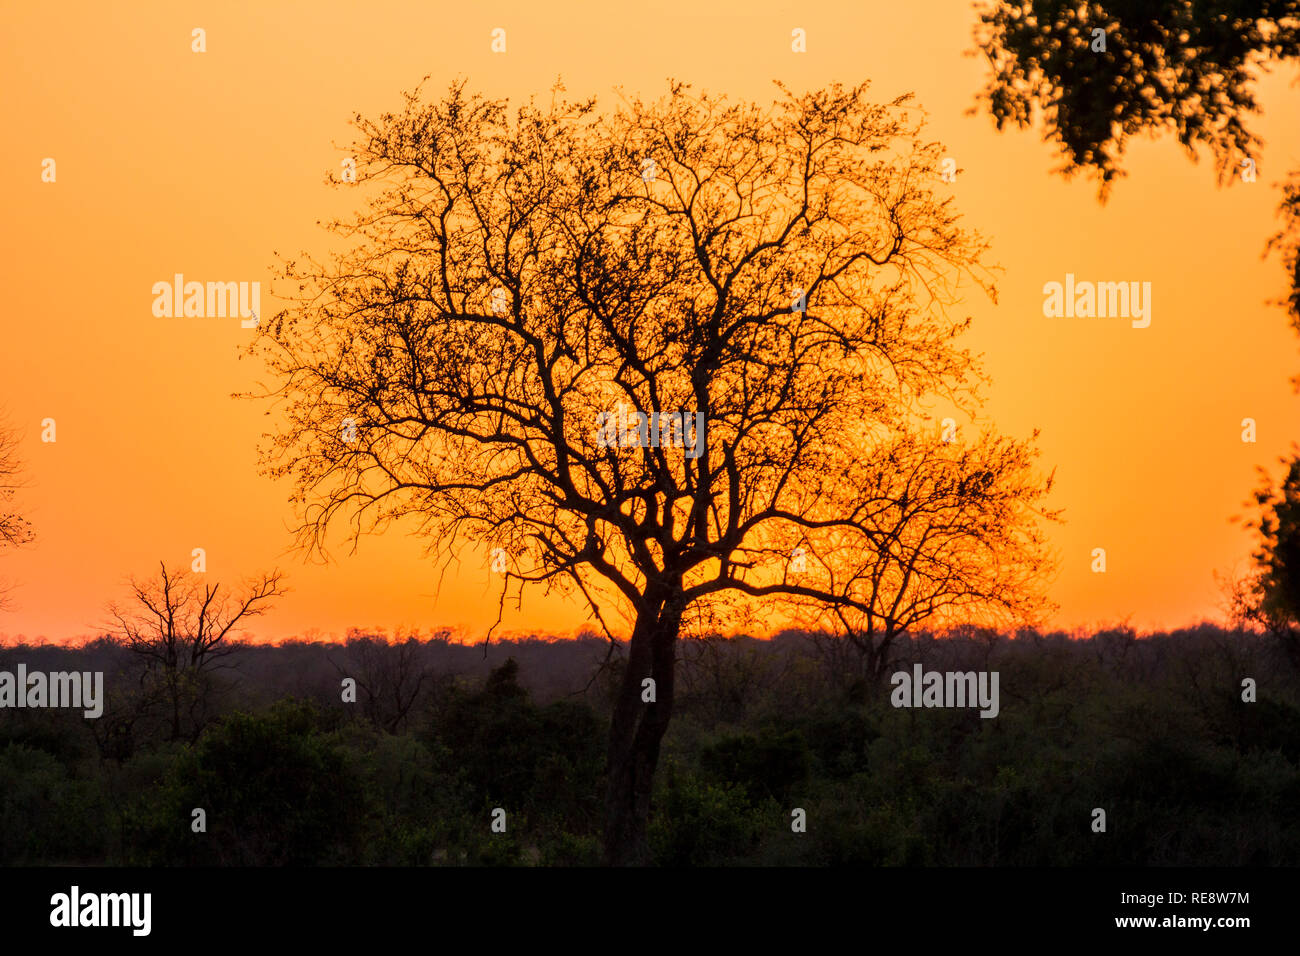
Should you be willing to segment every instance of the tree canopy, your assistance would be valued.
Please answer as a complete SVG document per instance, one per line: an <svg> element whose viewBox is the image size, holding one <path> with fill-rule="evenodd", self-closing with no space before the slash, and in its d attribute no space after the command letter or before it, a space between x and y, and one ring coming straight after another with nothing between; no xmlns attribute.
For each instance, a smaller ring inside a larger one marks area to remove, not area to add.
<svg viewBox="0 0 1300 956"><path fill-rule="evenodd" d="M448 562L471 546L505 555L502 600L532 584L579 592L607 631L630 627L629 660L611 735L611 859L642 853L649 782L672 707L674 648L679 633L822 608L825 622L892 633L946 610L1029 614L1043 606L1030 596L1047 561L1037 524L1048 485L1035 471L1033 446L970 426L970 439L943 441L931 410L940 402L971 421L979 410L980 362L958 342L970 319L956 313L961 287L990 290L983 239L962 227L949 199L934 193L941 147L923 139L907 98L875 105L863 86L781 94L771 108L696 92L679 83L655 103L631 97L604 114L555 90L549 104L517 106L471 94L459 83L438 103L408 93L403 111L356 121L356 184L369 201L355 219L330 225L343 246L327 264L308 256L286 262L283 278L296 287L291 306L263 325L254 348L273 373L284 424L265 452L268 472L292 480L303 547L323 550L330 527L346 521L353 540L403 518Z"/></svg>

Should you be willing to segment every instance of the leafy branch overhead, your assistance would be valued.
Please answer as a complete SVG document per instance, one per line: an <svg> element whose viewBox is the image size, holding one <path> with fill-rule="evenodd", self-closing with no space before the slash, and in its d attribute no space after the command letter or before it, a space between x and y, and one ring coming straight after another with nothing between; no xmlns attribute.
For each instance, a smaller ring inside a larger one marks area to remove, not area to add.
<svg viewBox="0 0 1300 956"><path fill-rule="evenodd" d="M1085 168L1099 177L1103 197L1121 170L1127 138L1138 132L1172 131L1194 159L1198 145L1211 149L1221 180L1226 180L1244 157L1255 155L1260 143L1247 126L1247 117L1258 110L1252 85L1271 64L1300 54L1300 4L1293 0L1222 0L1192 3L1187 0L1114 0L1080 3L1069 0L1019 0L982 8L975 38L993 71L980 97L1001 130L1007 123L1028 129L1041 111L1045 137L1060 145L1067 175ZM1104 48L1098 49L1097 30L1104 32Z"/></svg>

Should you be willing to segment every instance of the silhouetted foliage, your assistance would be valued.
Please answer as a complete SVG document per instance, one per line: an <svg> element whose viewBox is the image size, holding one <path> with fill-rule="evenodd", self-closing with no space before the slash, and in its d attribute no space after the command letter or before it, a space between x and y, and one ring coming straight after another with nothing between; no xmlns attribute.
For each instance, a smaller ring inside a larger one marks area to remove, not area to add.
<svg viewBox="0 0 1300 956"><path fill-rule="evenodd" d="M1257 512L1243 523L1257 534L1257 548L1253 554L1254 568L1244 579L1231 582L1229 597L1235 614L1241 622L1262 627L1279 639L1294 663L1300 664L1300 456L1281 460L1288 470L1280 487L1275 487L1267 471L1259 468L1261 482L1252 500Z"/></svg>
<svg viewBox="0 0 1300 956"><path fill-rule="evenodd" d="M770 797L777 800L787 800L797 784L803 783L809 777L810 759L807 745L800 731L789 731L778 734L770 733L760 737L749 734L725 738L701 750L700 764L705 773L721 782L740 784L752 798Z"/></svg>
<svg viewBox="0 0 1300 956"><path fill-rule="evenodd" d="M629 627L628 655L608 729L605 856L614 863L643 861L654 772L673 709L678 638L786 602L812 627L845 629L866 647L886 648L907 630L975 614L1028 619L1043 609L1038 587L1049 559L1038 527L1049 482L1035 472L1035 447L985 428L962 443L938 442L928 405L935 396L976 417L979 358L956 343L970 320L949 313L961 280L989 289L982 238L962 227L951 201L932 192L940 146L924 140L907 98L872 104L864 84L795 94L783 88L772 106L734 102L675 83L659 102L628 99L602 117L591 101L509 106L456 85L437 103L410 92L400 111L356 120L357 183L371 199L351 221L330 224L347 248L327 264L305 254L283 268L292 304L261 327L254 347L276 380L266 391L286 413L265 457L266 472L293 480L301 547L319 551L333 526L346 523L353 539L405 518L441 563L459 559L470 545L498 556L502 603L534 585L568 591L586 600L603 625L615 614ZM622 421L624 412L644 417L645 435Z"/></svg>
<svg viewBox="0 0 1300 956"><path fill-rule="evenodd" d="M862 681L852 652L841 675L828 671L824 637L789 632L770 642L739 638L710 642L706 686L745 706L708 707L689 696L665 741L665 773L654 791L647 834L653 861L665 865L1288 865L1300 857L1300 670L1269 635L1208 625L1143 637L1121 623L1089 636L1021 631L1016 637L975 629L907 637L897 647L899 669L999 671L1002 707L996 720L982 719L974 709L895 709L887 685ZM435 639L420 643L420 658L440 678L425 689L404 731L390 732L340 696L337 663L346 659L345 644L234 645L230 700L194 743L170 740L165 726L141 729L129 754L102 754L97 722L65 711L0 709L0 862L7 864L169 864L590 865L600 861L603 748L613 702L591 678L601 659L601 641L501 640L484 650ZM133 655L111 641L78 647L0 647L0 668L105 669L110 704L133 682L117 664ZM284 674L293 668L297 686L320 688L312 703L284 697ZM1089 830L1094 807L1108 811L1107 835ZM207 810L207 833L191 831L194 808ZM506 833L489 829L495 807L506 811ZM790 830L794 809L806 811L806 833ZM1257 700L1242 700L1243 678L1257 681Z"/></svg>
<svg viewBox="0 0 1300 956"><path fill-rule="evenodd" d="M1001 130L1008 123L1028 128L1040 114L1047 138L1057 141L1065 156L1067 173L1088 167L1099 176L1103 191L1123 172L1120 165L1127 138L1137 132L1171 130L1194 159L1197 145L1207 146L1215 157L1221 179L1230 176L1241 159L1255 153L1259 142L1246 126L1247 117L1258 109L1252 86L1270 63L1300 54L1300 4L1293 0L1102 0L1008 0L983 9L976 37L994 72L981 97ZM1099 49L1094 30L1104 31L1104 50Z"/></svg>
<svg viewBox="0 0 1300 956"><path fill-rule="evenodd" d="M18 454L19 434L4 422L0 422L0 550L21 545L30 542L34 536L31 523L14 508L13 503L22 484L22 465ZM8 586L0 588L0 611L8 606Z"/></svg>
<svg viewBox="0 0 1300 956"><path fill-rule="evenodd" d="M319 716L314 707L285 699L263 715L231 714L191 749L182 750L158 793L147 798L141 845L148 861L219 865L316 865L347 862L358 854L366 807L365 795L347 754L338 741L322 730ZM191 817L195 807L206 812L206 833L192 832Z"/></svg>
<svg viewBox="0 0 1300 956"><path fill-rule="evenodd" d="M561 829L582 827L600 812L596 797L603 760L602 728L591 708L584 703L560 700L538 708L529 701L527 691L517 683L518 666L512 657L490 674L481 692L454 691L448 695L433 722L432 735L442 772L460 778L466 790L463 807L477 811L482 806L501 806L511 813L521 813L538 825L547 820Z"/></svg>

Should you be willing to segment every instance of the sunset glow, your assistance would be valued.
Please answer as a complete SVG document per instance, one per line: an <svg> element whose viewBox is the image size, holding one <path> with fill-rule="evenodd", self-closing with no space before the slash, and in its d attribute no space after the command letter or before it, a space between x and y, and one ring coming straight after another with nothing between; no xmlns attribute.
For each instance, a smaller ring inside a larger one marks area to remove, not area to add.
<svg viewBox="0 0 1300 956"><path fill-rule="evenodd" d="M1049 502L1065 520L1047 529L1060 566L1050 590L1061 628L1119 622L1154 630L1222 617L1214 574L1244 569L1253 543L1229 518L1242 512L1260 464L1272 468L1297 434L1297 341L1278 305L1285 281L1277 260L1261 258L1265 240L1276 229L1277 181L1300 160L1294 69L1280 69L1260 82L1258 182L1216 187L1212 162L1191 163L1172 139L1134 141L1108 203L1099 203L1095 181L1052 173L1060 160L1036 132L997 132L987 114L968 115L987 73L970 35L976 17L967 5L928 1L909 4L673 3L605 8L576 32L571 25L591 4L373 4L365 8L329 0L309 5L142 3L70 13L27 4L9 9L0 42L8 146L0 157L6 227L0 288L6 310L0 409L19 431L28 485L18 498L36 533L33 544L0 554L0 577L15 585L10 612L0 612L0 638L63 641L99 634L128 577L190 564L193 548L205 549L208 575L229 582L280 567L291 592L253 626L262 640L344 633L348 627L455 629L479 640L499 613L488 554L470 553L444 573L400 526L314 565L292 550L290 488L259 473L257 451L277 412L266 402L234 398L266 375L243 351L251 335L232 308L225 317L154 314L155 283L261 281L263 316L276 311L275 256L327 255L332 239L315 224L355 208L347 190L327 187L346 154L351 117L398 109L404 89L440 94L457 77L485 95L543 99L559 77L571 98L660 97L670 77L739 99L773 100L777 78L796 91L869 79L879 102L910 92L959 171L950 187L966 225L992 242L997 302L971 284L962 307L974 317L966 345L985 354L987 419L1019 439L1039 428L1040 463L1057 477ZM565 635L589 623L582 604L535 592L505 614L506 632ZM1048 315L1046 284L1136 283L1128 312ZM508 53L491 52L491 30L509 24ZM807 30L808 54L790 53L792 27ZM206 29L207 53L190 52L193 28ZM41 182L43 158L57 160L57 182ZM1093 548L1106 549L1107 573L1091 571ZM1245 418L1257 422L1257 442L1241 440ZM42 442L43 420L53 418L58 440Z"/></svg>

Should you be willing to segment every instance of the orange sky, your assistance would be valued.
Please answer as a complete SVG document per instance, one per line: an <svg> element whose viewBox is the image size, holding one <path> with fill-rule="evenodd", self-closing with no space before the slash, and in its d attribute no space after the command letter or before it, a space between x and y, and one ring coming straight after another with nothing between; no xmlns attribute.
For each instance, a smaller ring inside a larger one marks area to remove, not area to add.
<svg viewBox="0 0 1300 956"><path fill-rule="evenodd" d="M1300 433L1288 378L1300 370L1300 350L1281 309L1264 304L1284 290L1279 262L1260 260L1264 240L1276 228L1274 183L1300 162L1295 70L1282 69L1259 85L1260 182L1218 190L1208 157L1194 166L1171 138L1131 143L1124 178L1103 208L1090 181L1052 175L1058 159L1037 132L996 134L988 116L966 116L986 72L970 48L971 4L661 0L655 3L311 3L24 4L7 7L0 42L4 248L0 279L3 320L0 407L21 430L30 486L20 499L39 536L32 546L0 556L0 576L18 585L0 634L59 640L92 634L129 574L148 575L160 559L187 566L193 547L206 548L209 574L223 581L280 565L294 591L255 627L267 639L365 626L460 626L477 638L496 615L486 562L471 554L441 588L417 541L394 530L329 566L307 565L288 548L288 486L257 475L256 445L269 424L264 405L229 397L252 386L257 367L238 353L250 334L236 319L153 317L151 284L180 272L196 280L261 280L266 314L274 254L329 248L315 222L346 211L349 196L322 183L339 165L351 115L391 109L426 73L435 92L459 75L490 96L544 94L560 75L572 96L613 97L615 87L657 98L669 76L742 98L772 99L774 78L800 89L871 79L878 100L912 90L962 171L954 188L967 224L988 236L1002 268L998 305L973 297L971 346L986 353L988 417L1014 436L1041 427L1042 462L1058 470L1051 504L1066 511L1052 538L1062 564L1051 591L1065 628L1126 618L1142 629L1218 616L1214 571L1245 567L1251 540L1229 522L1255 485L1254 465L1272 463ZM1145 330L1121 320L1045 319L1042 286L1070 272L1080 279L1151 281L1154 316ZM583 623L581 607L532 597L506 628L566 632ZM1108 573L1090 573L1091 548L1107 548ZM790 53L791 28L807 29L808 53ZM507 29L507 53L490 53L490 30ZM1240 421L1257 419L1258 443L1241 443ZM40 182L42 158L57 160L57 183ZM192 28L207 30L207 53L191 53ZM58 442L41 443L41 422L56 419Z"/></svg>

